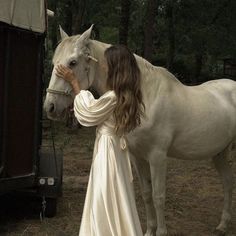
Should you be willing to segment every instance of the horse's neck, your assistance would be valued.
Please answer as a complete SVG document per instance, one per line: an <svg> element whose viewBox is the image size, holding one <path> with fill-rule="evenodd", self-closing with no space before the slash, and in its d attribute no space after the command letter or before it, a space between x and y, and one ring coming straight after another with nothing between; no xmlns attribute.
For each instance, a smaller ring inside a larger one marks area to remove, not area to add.
<svg viewBox="0 0 236 236"><path fill-rule="evenodd" d="M104 94L106 91L106 73L103 69L102 64L105 63L104 53L106 48L110 46L111 45L107 44L94 40L92 40L91 45L91 54L98 60L98 64L94 67L93 66L94 72L94 80L92 86L98 93L100 95Z"/></svg>

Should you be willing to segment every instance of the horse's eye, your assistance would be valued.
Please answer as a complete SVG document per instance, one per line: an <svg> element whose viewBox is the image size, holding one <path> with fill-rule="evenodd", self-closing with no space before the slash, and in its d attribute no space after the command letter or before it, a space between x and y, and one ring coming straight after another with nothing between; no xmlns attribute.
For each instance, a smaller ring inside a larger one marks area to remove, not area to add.
<svg viewBox="0 0 236 236"><path fill-rule="evenodd" d="M69 62L69 66L72 67L74 67L77 63L77 61L75 60L73 60Z"/></svg>

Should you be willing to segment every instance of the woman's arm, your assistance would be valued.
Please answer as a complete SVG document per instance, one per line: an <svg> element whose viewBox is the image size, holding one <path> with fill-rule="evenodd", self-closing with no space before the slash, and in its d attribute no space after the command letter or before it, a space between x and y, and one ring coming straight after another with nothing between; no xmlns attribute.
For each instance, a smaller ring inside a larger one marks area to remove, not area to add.
<svg viewBox="0 0 236 236"><path fill-rule="evenodd" d="M56 68L56 76L57 76L63 79L68 82L69 82L73 89L76 96L80 91L80 88L78 80L76 79L73 71L69 68L62 65L58 65Z"/></svg>
<svg viewBox="0 0 236 236"><path fill-rule="evenodd" d="M71 84L72 87L74 91L75 95L79 94L80 90L80 87L78 82L76 79L72 81Z"/></svg>

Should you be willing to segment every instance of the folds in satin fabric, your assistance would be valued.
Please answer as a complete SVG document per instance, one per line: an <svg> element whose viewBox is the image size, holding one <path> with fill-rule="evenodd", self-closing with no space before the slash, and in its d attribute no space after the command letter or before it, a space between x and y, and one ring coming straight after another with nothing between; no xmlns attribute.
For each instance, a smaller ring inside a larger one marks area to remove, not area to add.
<svg viewBox="0 0 236 236"><path fill-rule="evenodd" d="M93 157L84 207L79 236L141 236L143 235L136 207L132 180L133 180L128 148L125 136L119 136L115 134L114 129L115 126L112 114L116 103L116 99L114 91L109 91L97 100L89 91L83 90L75 97L74 106L75 115L80 123L85 126L89 126L98 125L96 135Z"/></svg>
<svg viewBox="0 0 236 236"><path fill-rule="evenodd" d="M79 94L75 97L74 104L74 112L75 116L81 125L89 127L90 126L95 126L101 124L106 120L107 120L112 113L115 107L116 103L116 97L115 92L111 90L107 92L102 96L98 99L95 99L92 94L92 93L87 90L81 90Z"/></svg>
<svg viewBox="0 0 236 236"><path fill-rule="evenodd" d="M97 142L98 147L96 155L93 159L88 186L79 236L87 235L90 236L101 236L105 235L118 236L139 236L143 235L142 232L135 203L134 192L132 182L130 182L129 167L127 164L127 158L124 154L124 152L120 147L118 142L110 136L102 134Z"/></svg>

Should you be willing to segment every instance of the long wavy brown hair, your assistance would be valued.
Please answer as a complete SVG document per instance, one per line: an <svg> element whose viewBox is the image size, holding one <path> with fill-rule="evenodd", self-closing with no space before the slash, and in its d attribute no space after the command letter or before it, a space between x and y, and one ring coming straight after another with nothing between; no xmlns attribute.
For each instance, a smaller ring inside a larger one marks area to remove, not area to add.
<svg viewBox="0 0 236 236"><path fill-rule="evenodd" d="M116 106L114 110L114 114L116 126L115 127L116 133L127 133L133 130L141 124L141 117L144 116L145 106L143 102L142 94L141 89L141 73L135 58L133 54L126 46L122 45L114 45L105 50L105 58L107 61L108 68L107 89L114 90L117 97L117 102Z"/></svg>

